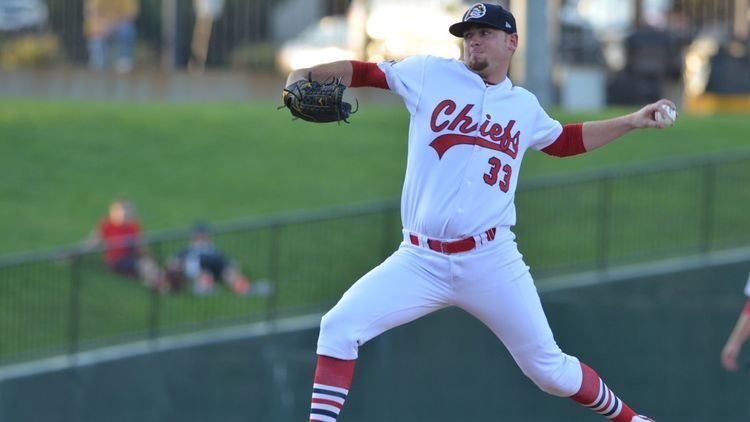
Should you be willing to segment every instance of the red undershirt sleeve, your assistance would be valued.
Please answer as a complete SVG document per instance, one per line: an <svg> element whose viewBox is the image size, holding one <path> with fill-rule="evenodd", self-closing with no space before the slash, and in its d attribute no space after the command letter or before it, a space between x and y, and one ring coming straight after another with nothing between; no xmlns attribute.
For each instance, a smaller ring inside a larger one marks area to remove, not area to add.
<svg viewBox="0 0 750 422"><path fill-rule="evenodd" d="M583 123L576 124L570 124L563 126L563 130L559 137L551 144L542 150L544 153L559 157L566 157L581 154L587 152L583 143L583 134L582 136Z"/></svg>
<svg viewBox="0 0 750 422"><path fill-rule="evenodd" d="M352 81L350 87L371 87L383 89L389 89L385 74L375 63L358 61L351 61L353 71L352 76Z"/></svg>

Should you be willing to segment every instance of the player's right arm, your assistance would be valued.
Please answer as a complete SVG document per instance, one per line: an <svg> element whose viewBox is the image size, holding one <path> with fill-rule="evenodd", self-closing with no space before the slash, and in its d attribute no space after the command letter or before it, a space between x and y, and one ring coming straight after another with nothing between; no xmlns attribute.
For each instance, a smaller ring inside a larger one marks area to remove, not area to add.
<svg viewBox="0 0 750 422"><path fill-rule="evenodd" d="M388 89L385 75L375 63L356 61L338 61L319 65L309 68L298 69L289 74L286 83L286 87L302 79L307 80L308 77L315 81L321 82L341 78L341 83L349 87L372 87Z"/></svg>
<svg viewBox="0 0 750 422"><path fill-rule="evenodd" d="M322 81L334 78L341 78L341 83L347 86L351 85L353 69L350 61L338 61L319 65L309 68L304 68L295 70L290 73L286 82L286 87L302 79L307 80L309 75L313 81Z"/></svg>
<svg viewBox="0 0 750 422"><path fill-rule="evenodd" d="M735 326L727 342L722 351L721 356L722 365L726 370L733 371L737 371L737 358L745 341L750 337L750 299L749 299L739 317Z"/></svg>

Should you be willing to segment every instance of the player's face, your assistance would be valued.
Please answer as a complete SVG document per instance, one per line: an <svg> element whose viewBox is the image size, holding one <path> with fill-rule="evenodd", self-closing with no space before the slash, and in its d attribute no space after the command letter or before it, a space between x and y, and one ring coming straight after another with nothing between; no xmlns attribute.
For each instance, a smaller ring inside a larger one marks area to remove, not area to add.
<svg viewBox="0 0 750 422"><path fill-rule="evenodd" d="M488 27L472 26L464 33L463 41L464 51L464 62L473 70L480 73L491 72L498 70L507 69L512 56L517 47L518 38L516 34L509 34L503 31Z"/></svg>

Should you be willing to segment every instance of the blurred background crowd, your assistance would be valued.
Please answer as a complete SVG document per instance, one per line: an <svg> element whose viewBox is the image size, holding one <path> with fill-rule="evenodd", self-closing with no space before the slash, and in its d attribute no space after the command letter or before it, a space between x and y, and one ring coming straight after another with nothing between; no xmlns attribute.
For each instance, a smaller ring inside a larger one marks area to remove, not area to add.
<svg viewBox="0 0 750 422"><path fill-rule="evenodd" d="M0 0L0 62L5 73L29 70L108 71L145 79L184 74L198 75L214 72L250 74L281 72L339 59L396 60L415 54L431 54L459 58L461 44L445 30L471 2L457 0L7 0ZM512 80L535 91L543 102L575 109L597 109L609 104L640 104L663 96L684 97L690 111L748 110L748 102L742 95L750 94L750 59L748 55L748 0L515 0L502 2L519 17L519 30L522 42L511 72ZM23 85L26 93L38 96L66 90L43 83L49 73L32 73L21 82L0 90L16 96L24 94L17 87ZM77 87L76 95L85 95L85 88Z"/></svg>

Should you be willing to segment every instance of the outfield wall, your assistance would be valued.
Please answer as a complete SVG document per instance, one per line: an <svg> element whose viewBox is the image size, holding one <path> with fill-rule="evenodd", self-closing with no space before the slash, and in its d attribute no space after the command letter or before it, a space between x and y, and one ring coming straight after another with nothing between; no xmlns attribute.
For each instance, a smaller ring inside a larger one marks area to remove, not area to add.
<svg viewBox="0 0 750 422"><path fill-rule="evenodd" d="M748 421L748 377L744 374L727 374L719 366L719 352L743 304L742 290L750 265L741 263L592 286L544 291L543 301L560 346L567 352L578 356L604 375L609 385L632 405L660 421ZM283 334L247 338L145 354L3 381L0 385L0 421L305 421L314 366L317 329L286 330ZM570 401L546 396L523 377L504 348L483 325L459 310L446 310L386 334L363 346L350 398L340 420L362 422L413 421L600 421Z"/></svg>

